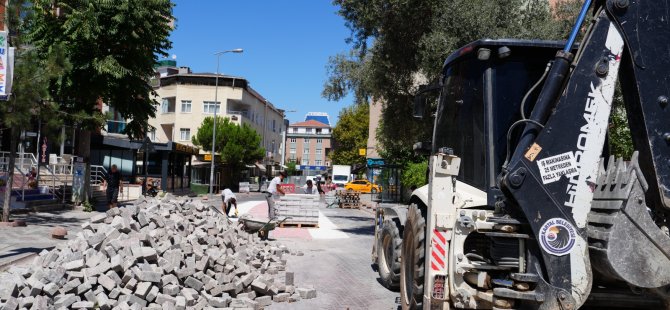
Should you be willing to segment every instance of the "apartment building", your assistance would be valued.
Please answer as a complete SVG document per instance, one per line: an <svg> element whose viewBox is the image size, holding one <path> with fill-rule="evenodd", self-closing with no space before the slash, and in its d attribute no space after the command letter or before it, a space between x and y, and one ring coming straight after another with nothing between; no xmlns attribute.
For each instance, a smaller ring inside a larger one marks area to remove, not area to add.
<svg viewBox="0 0 670 310"><path fill-rule="evenodd" d="M218 116L227 118L239 125L247 124L256 130L262 138L262 145L266 151L266 156L262 163L257 164L264 173L267 167L278 166L281 159L281 151L284 133L284 111L275 106L250 86L247 79L226 75L218 75L218 100L214 100L217 81L217 74L205 73L193 73L188 67L177 67L175 60L163 61L157 69L158 74L152 81L157 95L156 99L160 104L155 117L148 122L154 128L149 135L152 141L161 143L172 141L187 145L193 145L191 140L205 118L213 116L215 111ZM194 162L193 181L199 183L208 183L209 173L210 151L201 149Z"/></svg>
<svg viewBox="0 0 670 310"><path fill-rule="evenodd" d="M306 117L305 121L292 124L289 125L286 135L286 145L287 151L286 158L286 162L295 162L298 166L298 170L308 171L326 171L330 165L330 161L326 156L330 149L332 144L332 129L329 122L327 114L310 112Z"/></svg>

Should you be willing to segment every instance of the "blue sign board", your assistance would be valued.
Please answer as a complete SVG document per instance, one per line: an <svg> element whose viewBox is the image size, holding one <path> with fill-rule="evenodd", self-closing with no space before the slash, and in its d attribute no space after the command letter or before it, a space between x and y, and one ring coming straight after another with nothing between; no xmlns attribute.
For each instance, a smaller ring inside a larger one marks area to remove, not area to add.
<svg viewBox="0 0 670 310"><path fill-rule="evenodd" d="M370 158L368 159L367 160L367 165L368 167L373 166L383 166L385 163L384 159L374 159Z"/></svg>
<svg viewBox="0 0 670 310"><path fill-rule="evenodd" d="M312 170L325 171L327 170L327 166L311 166L303 165L299 165L295 168L298 170Z"/></svg>

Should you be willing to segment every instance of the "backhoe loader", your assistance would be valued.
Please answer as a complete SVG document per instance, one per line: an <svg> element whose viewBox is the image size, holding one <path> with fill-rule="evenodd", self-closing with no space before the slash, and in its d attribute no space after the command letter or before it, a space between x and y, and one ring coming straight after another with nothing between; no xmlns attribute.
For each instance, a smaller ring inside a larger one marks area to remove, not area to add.
<svg viewBox="0 0 670 310"><path fill-rule="evenodd" d="M415 149L429 155L428 185L415 191L401 225L400 255L386 256L399 265L400 301L403 309L670 309L670 241L668 221L670 214L670 1L639 0L586 1L567 41L481 40L462 47L446 59L439 81L422 88L415 103L415 117L434 115L433 141L415 144ZM609 123L616 86L620 85L635 152L628 159L610 156ZM430 91L440 93L435 107L423 99ZM379 224L392 222L380 217Z"/></svg>

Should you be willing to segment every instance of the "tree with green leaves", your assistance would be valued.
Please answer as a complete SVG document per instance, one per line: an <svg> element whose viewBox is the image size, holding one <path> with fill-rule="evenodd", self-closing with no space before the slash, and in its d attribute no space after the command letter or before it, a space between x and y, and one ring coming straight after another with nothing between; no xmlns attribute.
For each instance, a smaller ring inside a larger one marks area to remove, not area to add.
<svg viewBox="0 0 670 310"><path fill-rule="evenodd" d="M227 118L217 116L216 127L216 133L215 152L221 155L220 161L228 166L234 182L245 164L252 164L264 157L265 151L261 146L261 137L253 128L246 124L238 125L232 122ZM211 150L213 141L212 137L214 117L206 117L192 139L193 144L201 147L206 150Z"/></svg>
<svg viewBox="0 0 670 310"><path fill-rule="evenodd" d="M297 170L297 166L296 162L292 161L291 161L287 163L286 164L286 171L288 175L289 176L293 176L296 174Z"/></svg>
<svg viewBox="0 0 670 310"><path fill-rule="evenodd" d="M6 17L8 28L12 30L8 43L15 48L15 55L13 79L13 86L7 104L0 104L0 122L10 133L10 152L6 187L1 221L6 222L10 220L10 212L11 190L14 180L15 168L15 160L21 131L31 129L32 121L35 118L44 125L42 132L53 131L61 125L61 118L58 110L58 106L50 102L49 89L50 81L68 71L70 66L63 54L63 47L55 44L45 55L39 55L30 45L30 40L25 35L29 21L32 16L26 5L26 1L16 0L10 2Z"/></svg>
<svg viewBox="0 0 670 310"><path fill-rule="evenodd" d="M367 149L369 117L369 105L354 105L343 109L340 113L338 121L336 125L333 129L333 150L330 155L331 162L336 165L346 165L365 164L366 157L359 154L359 149Z"/></svg>
<svg viewBox="0 0 670 310"><path fill-rule="evenodd" d="M156 102L151 95L155 93L148 81L154 73L154 66L160 57L166 57L171 45L169 38L173 19L172 11L174 4L169 0L120 0L112 1L90 0L32 0L31 8L33 12L28 28L30 40L38 56L44 57L50 53L55 46L62 46L66 57L71 65L71 70L51 80L49 91L53 100L59 104L61 110L71 116L73 122L79 123L82 130L78 135L79 147L76 155L89 159L91 131L101 128L100 103L106 103L124 118L130 120L126 127L126 133L130 136L142 136L148 119L155 116ZM88 197L88 181L83 196Z"/></svg>
<svg viewBox="0 0 670 310"><path fill-rule="evenodd" d="M331 57L327 66L329 77L324 86L323 96L331 100L340 100L350 93L354 94L356 104L369 104L372 100L384 104L378 136L382 156L397 162L418 161L410 148L415 141L425 141L430 138L432 122L415 120L411 117L413 98L419 84L435 80L439 75L444 59L456 49L474 40L487 38L565 39L573 21L570 17L578 12L580 1L574 0L558 1L555 8L551 10L547 1L535 0L512 0L500 1L478 0L455 0L451 1L433 0L333 0L352 33L346 41L352 45L351 51Z"/></svg>

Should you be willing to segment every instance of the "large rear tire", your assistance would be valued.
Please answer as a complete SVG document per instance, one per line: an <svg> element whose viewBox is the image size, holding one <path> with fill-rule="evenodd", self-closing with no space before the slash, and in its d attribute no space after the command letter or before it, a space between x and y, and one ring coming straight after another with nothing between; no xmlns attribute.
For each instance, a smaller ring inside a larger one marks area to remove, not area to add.
<svg viewBox="0 0 670 310"><path fill-rule="evenodd" d="M393 290L398 289L400 284L400 263L401 247L402 241L398 227L394 221L390 219L385 219L380 230L379 240L377 247L377 259L378 271L382 284L387 288Z"/></svg>
<svg viewBox="0 0 670 310"><path fill-rule="evenodd" d="M407 220L404 227L401 256L402 262L400 285L401 301L402 309L422 309L424 282L425 235L426 223L421 211L416 204L411 204L408 210Z"/></svg>

